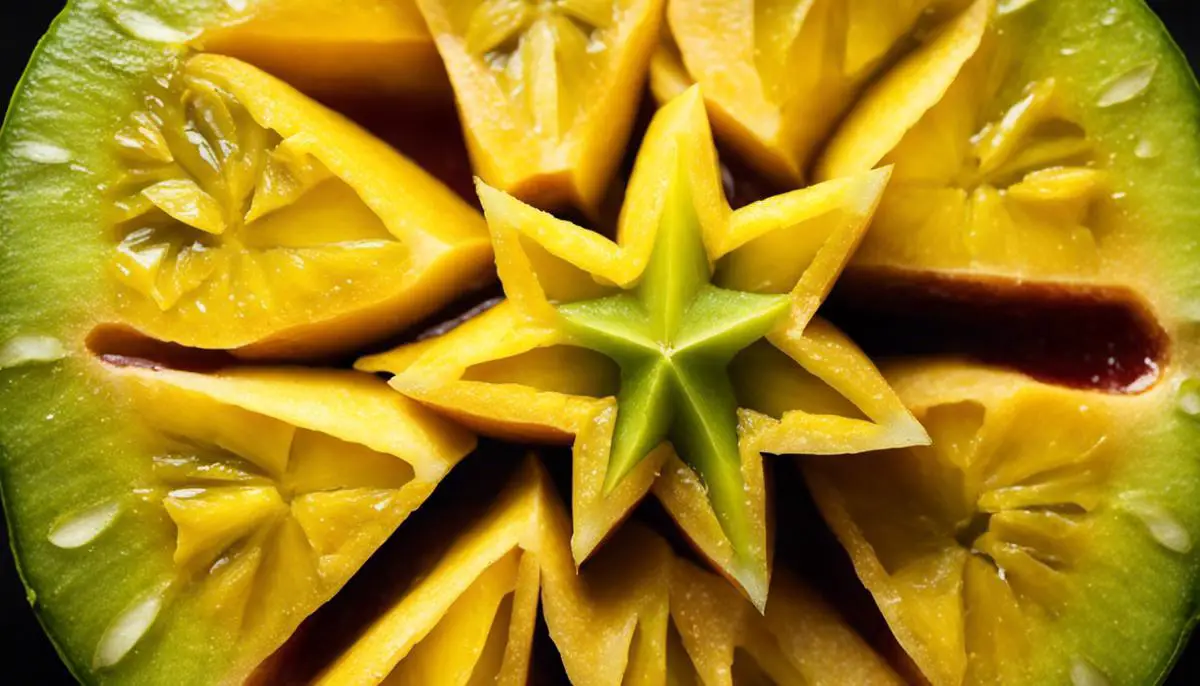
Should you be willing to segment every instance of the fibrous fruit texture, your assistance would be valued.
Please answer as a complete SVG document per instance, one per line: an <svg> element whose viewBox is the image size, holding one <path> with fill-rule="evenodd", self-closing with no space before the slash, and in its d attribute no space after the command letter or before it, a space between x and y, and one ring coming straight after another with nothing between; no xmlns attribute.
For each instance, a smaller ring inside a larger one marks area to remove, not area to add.
<svg viewBox="0 0 1200 686"><path fill-rule="evenodd" d="M1196 619L1200 501L1200 287L1200 89L1166 33L1139 0L73 0L34 56L0 134L0 477L15 557L35 610L73 675L85 683L749 685L753 684L1116 685L1164 679Z"/></svg>

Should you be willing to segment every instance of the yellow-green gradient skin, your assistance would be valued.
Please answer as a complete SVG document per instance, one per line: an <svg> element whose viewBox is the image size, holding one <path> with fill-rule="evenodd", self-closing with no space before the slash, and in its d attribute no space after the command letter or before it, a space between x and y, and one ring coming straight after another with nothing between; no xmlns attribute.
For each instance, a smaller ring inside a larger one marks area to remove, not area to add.
<svg viewBox="0 0 1200 686"><path fill-rule="evenodd" d="M153 17L185 36L227 11L219 0L73 1L40 46L8 112L0 139L0 343L31 335L61 340L67 355L59 361L0 370L0 480L13 548L36 612L70 669L84 682L133 684L208 683L227 673L235 648L233 635L203 618L202 609L184 602L167 607L149 635L113 669L93 670L95 649L110 621L173 570L174 529L158 508L140 508L131 499L111 528L91 545L68 551L50 544L47 533L65 515L130 495L145 473L142 426L87 352L83 342L95 322L109 320L106 274L110 246L105 233L103 183L117 171L105 144L138 105L146 75L168 70L183 48L134 36L112 20L123 12ZM1143 400L1148 410L1133 415L1139 440L1119 478L1120 489L1156 493L1186 529L1200 536L1200 422L1180 410L1179 389L1200 373L1200 97L1194 76L1162 26L1140 0L1037 0L1007 20L1022 30L1020 72L1012 87L1051 75L1074 101L1093 103L1110 80L1151 61L1157 66L1151 86L1133 101L1109 108L1085 108L1081 123L1106 155L1129 220L1127 231L1109 237L1105 276L1134 287L1149 301L1172 342L1162 381ZM1086 573L1093 604L1080 611L1062 642L1105 658L1101 667L1115 683L1136 683L1163 678L1197 617L1198 550L1181 555L1154 543L1138 519L1114 511L1097 530L1094 551L1111 564ZM1160 153L1148 159L1135 154L1141 140L1153 141ZM1118 11L1117 22L1100 25L1109 7Z"/></svg>

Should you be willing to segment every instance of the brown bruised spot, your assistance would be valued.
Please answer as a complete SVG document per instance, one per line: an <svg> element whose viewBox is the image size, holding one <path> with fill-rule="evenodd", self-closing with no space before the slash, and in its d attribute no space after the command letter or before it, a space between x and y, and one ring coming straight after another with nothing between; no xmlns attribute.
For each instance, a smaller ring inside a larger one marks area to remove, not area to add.
<svg viewBox="0 0 1200 686"><path fill-rule="evenodd" d="M821 312L840 327L873 358L907 355L959 355L1020 371L1043 381L1070 387L1121 393L1141 393L1155 384L1169 357L1168 337L1144 299L1126 287L1024 281L987 275L922 272L889 268L852 268L844 275Z"/></svg>

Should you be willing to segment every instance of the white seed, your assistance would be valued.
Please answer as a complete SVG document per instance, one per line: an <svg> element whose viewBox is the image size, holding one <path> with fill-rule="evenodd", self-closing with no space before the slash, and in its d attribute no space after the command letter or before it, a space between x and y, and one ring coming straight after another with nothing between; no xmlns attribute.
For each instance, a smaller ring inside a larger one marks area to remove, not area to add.
<svg viewBox="0 0 1200 686"><path fill-rule="evenodd" d="M1075 658L1073 661L1070 674L1073 686L1110 686L1110 681L1099 669L1083 658Z"/></svg>
<svg viewBox="0 0 1200 686"><path fill-rule="evenodd" d="M1179 553L1186 553L1190 551L1193 544L1190 534L1174 515L1161 506L1143 501L1137 500L1126 500L1125 508L1139 518L1147 528L1152 538L1158 543L1169 550Z"/></svg>
<svg viewBox="0 0 1200 686"><path fill-rule="evenodd" d="M997 11L1000 16L1014 12L1032 4L1036 0L1000 0L997 6Z"/></svg>
<svg viewBox="0 0 1200 686"><path fill-rule="evenodd" d="M168 25L156 17L141 11L129 9L121 9L114 12L114 21L123 29L134 37L150 42L168 44L183 44L198 36L198 31L187 32Z"/></svg>
<svg viewBox="0 0 1200 686"><path fill-rule="evenodd" d="M67 356L67 350L61 341L52 337L32 335L12 338L0 346L0 370L38 363L47 363L61 360Z"/></svg>
<svg viewBox="0 0 1200 686"><path fill-rule="evenodd" d="M152 626L162 607L166 587L162 586L143 597L131 605L109 624L99 642L93 661L93 668L100 669L113 666L123 659L136 645Z"/></svg>
<svg viewBox="0 0 1200 686"><path fill-rule="evenodd" d="M71 155L69 151L57 145L39 141L18 141L11 146L12 155L40 164L64 164L71 161Z"/></svg>
<svg viewBox="0 0 1200 686"><path fill-rule="evenodd" d="M1153 80L1157 67L1157 62L1147 62L1133 68L1117 77L1108 83L1097 100L1097 105L1102 108L1110 107L1130 101L1137 97L1145 91Z"/></svg>
<svg viewBox="0 0 1200 686"><path fill-rule="evenodd" d="M117 503L113 502L101 505L69 517L63 520L52 528L48 536L49 541L55 546L65 549L73 549L81 547L91 542L111 526L119 514L119 507Z"/></svg>
<svg viewBox="0 0 1200 686"><path fill-rule="evenodd" d="M1158 156L1159 149L1156 143L1152 139L1144 138L1140 140L1135 148L1135 156L1142 159L1151 159Z"/></svg>

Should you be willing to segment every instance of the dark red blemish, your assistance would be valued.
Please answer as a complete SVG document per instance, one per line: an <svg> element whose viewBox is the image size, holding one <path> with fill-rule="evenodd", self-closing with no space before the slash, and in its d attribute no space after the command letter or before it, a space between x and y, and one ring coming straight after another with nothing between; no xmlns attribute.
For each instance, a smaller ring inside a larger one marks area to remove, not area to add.
<svg viewBox="0 0 1200 686"><path fill-rule="evenodd" d="M959 355L1018 370L1044 381L1066 386L1118 393L1138 393L1153 385L1169 358L1168 338L1145 301L1131 290L1123 287L1029 282L983 275L953 275L890 269L867 268L847 271L821 312L850 335L872 357L920 355Z"/></svg>

